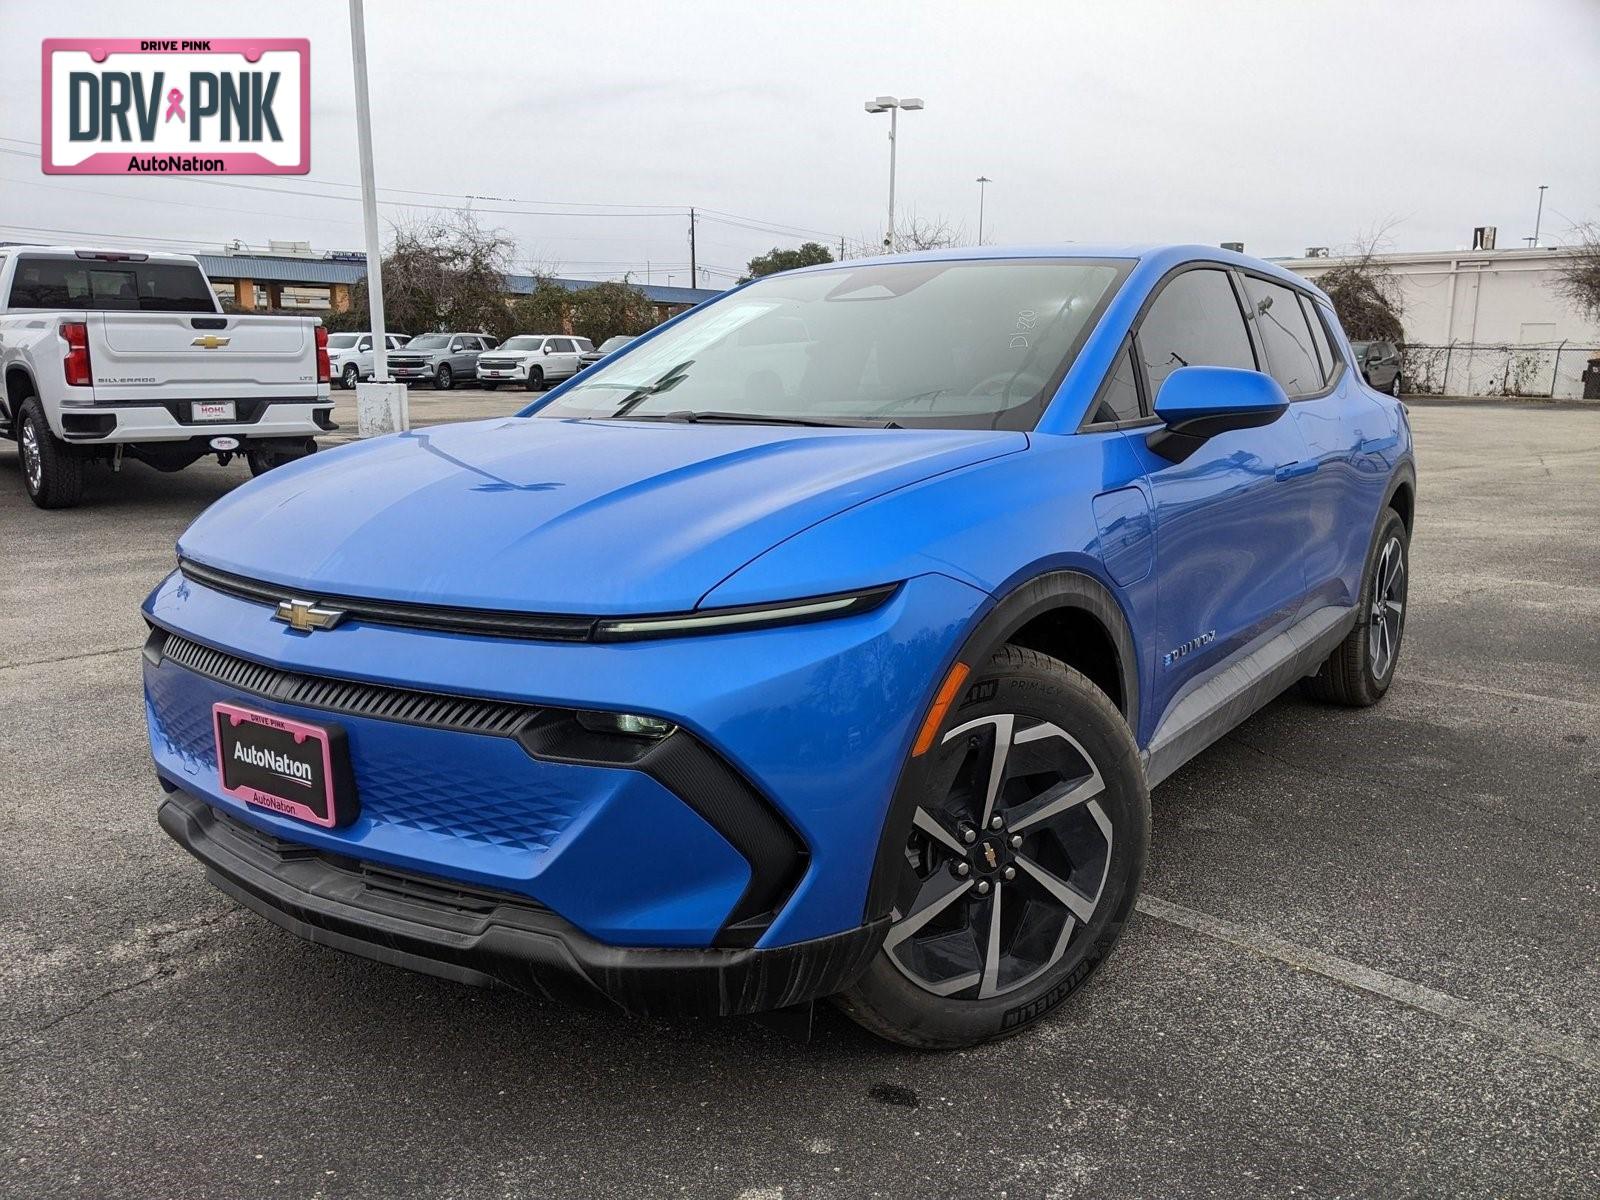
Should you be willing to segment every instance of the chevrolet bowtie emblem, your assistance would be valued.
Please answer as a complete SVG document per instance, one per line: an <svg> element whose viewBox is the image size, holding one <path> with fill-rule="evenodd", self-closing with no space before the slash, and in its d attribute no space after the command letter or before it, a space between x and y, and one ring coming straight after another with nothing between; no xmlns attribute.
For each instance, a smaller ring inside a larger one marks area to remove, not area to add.
<svg viewBox="0 0 1600 1200"><path fill-rule="evenodd" d="M278 603L274 618L284 622L297 631L306 632L333 629L347 614L342 610L322 607L312 600L288 599Z"/></svg>
<svg viewBox="0 0 1600 1200"><path fill-rule="evenodd" d="M203 335L194 339L190 345L207 349L215 349L227 346L232 339L225 337L218 337L214 335Z"/></svg>

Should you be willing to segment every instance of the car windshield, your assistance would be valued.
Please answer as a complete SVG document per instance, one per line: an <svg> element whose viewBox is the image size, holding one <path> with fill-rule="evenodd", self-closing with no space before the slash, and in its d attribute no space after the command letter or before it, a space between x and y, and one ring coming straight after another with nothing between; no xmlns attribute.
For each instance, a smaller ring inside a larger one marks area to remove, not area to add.
<svg viewBox="0 0 1600 1200"><path fill-rule="evenodd" d="M956 428L1029 429L1035 425L1096 318L1131 267L1127 261L1086 259L918 260L772 276L706 306L609 366L596 367L534 415L543 417L769 421L778 423Z"/></svg>
<svg viewBox="0 0 1600 1200"><path fill-rule="evenodd" d="M605 339L598 348L600 353L609 353L626 345L633 339L628 336L619 335Z"/></svg>
<svg viewBox="0 0 1600 1200"><path fill-rule="evenodd" d="M408 342L406 348L411 349L436 349L448 347L450 339L448 335L440 334L431 334L415 336Z"/></svg>
<svg viewBox="0 0 1600 1200"><path fill-rule="evenodd" d="M508 350L537 350L544 339L539 336L521 335L509 338L500 348Z"/></svg>
<svg viewBox="0 0 1600 1200"><path fill-rule="evenodd" d="M357 343L360 335L349 333L338 333L329 335L328 346L329 350L337 350L353 348Z"/></svg>

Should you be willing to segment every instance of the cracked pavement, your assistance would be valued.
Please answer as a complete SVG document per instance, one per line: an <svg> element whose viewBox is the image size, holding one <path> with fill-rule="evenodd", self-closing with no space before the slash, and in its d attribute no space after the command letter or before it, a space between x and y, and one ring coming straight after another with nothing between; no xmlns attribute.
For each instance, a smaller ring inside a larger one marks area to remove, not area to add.
<svg viewBox="0 0 1600 1200"><path fill-rule="evenodd" d="M807 1046L744 1021L652 1024L455 986L306 945L231 904L157 828L138 683L139 599L170 566L174 538L203 506L246 477L241 465L94 477L84 508L44 514L25 501L12 446L0 447L0 728L0 1197L401 1197L702 1196L750 1199L883 1196L1594 1196L1600 1187L1600 669L1600 407L1413 403L1421 473L1409 622L1396 686L1378 708L1351 713L1285 695L1156 789L1147 900L1099 979L1033 1033L980 1050L922 1056L879 1043L829 1012ZM515 411L521 394L417 393L412 410L422 422Z"/></svg>

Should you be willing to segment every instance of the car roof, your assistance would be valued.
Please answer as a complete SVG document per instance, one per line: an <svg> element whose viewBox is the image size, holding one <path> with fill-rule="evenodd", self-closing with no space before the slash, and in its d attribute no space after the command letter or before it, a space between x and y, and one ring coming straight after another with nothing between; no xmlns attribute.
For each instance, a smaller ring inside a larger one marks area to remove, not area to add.
<svg viewBox="0 0 1600 1200"><path fill-rule="evenodd" d="M1158 278L1170 270L1187 262L1206 261L1247 269L1274 278L1326 300L1326 296L1315 283L1276 264L1228 249L1200 244L1066 244L960 247L852 259L802 268L789 274L807 274L869 265L906 263L911 261L1034 260L1045 258L1115 260L1137 263L1147 278Z"/></svg>

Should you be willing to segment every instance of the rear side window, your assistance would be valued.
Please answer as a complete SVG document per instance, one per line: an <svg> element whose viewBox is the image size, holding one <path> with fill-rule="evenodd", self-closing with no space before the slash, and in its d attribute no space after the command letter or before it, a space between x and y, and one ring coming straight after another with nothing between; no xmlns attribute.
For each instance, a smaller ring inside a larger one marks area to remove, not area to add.
<svg viewBox="0 0 1600 1200"><path fill-rule="evenodd" d="M1090 421L1096 424L1136 420L1142 416L1136 371L1131 342L1124 344L1103 385Z"/></svg>
<svg viewBox="0 0 1600 1200"><path fill-rule="evenodd" d="M1299 302L1298 293L1292 289L1251 276L1244 276L1244 289L1266 353L1268 370L1290 397L1309 395L1321 390L1325 379L1305 313Z"/></svg>
<svg viewBox="0 0 1600 1200"><path fill-rule="evenodd" d="M1173 371L1185 365L1208 365L1256 370L1255 358L1229 274L1217 268L1185 271L1169 282L1156 298L1139 326L1136 343L1146 371L1152 397L1158 399L1160 386Z"/></svg>
<svg viewBox="0 0 1600 1200"><path fill-rule="evenodd" d="M1338 370L1338 362L1333 351L1321 316L1314 301L1301 294L1300 301L1306 314L1312 337L1322 369L1325 384L1331 383Z"/></svg>
<svg viewBox="0 0 1600 1200"><path fill-rule="evenodd" d="M15 309L80 309L102 311L135 311L216 312L215 298L205 277L196 265L166 262L111 262L92 260L22 257L18 261L7 304Z"/></svg>

